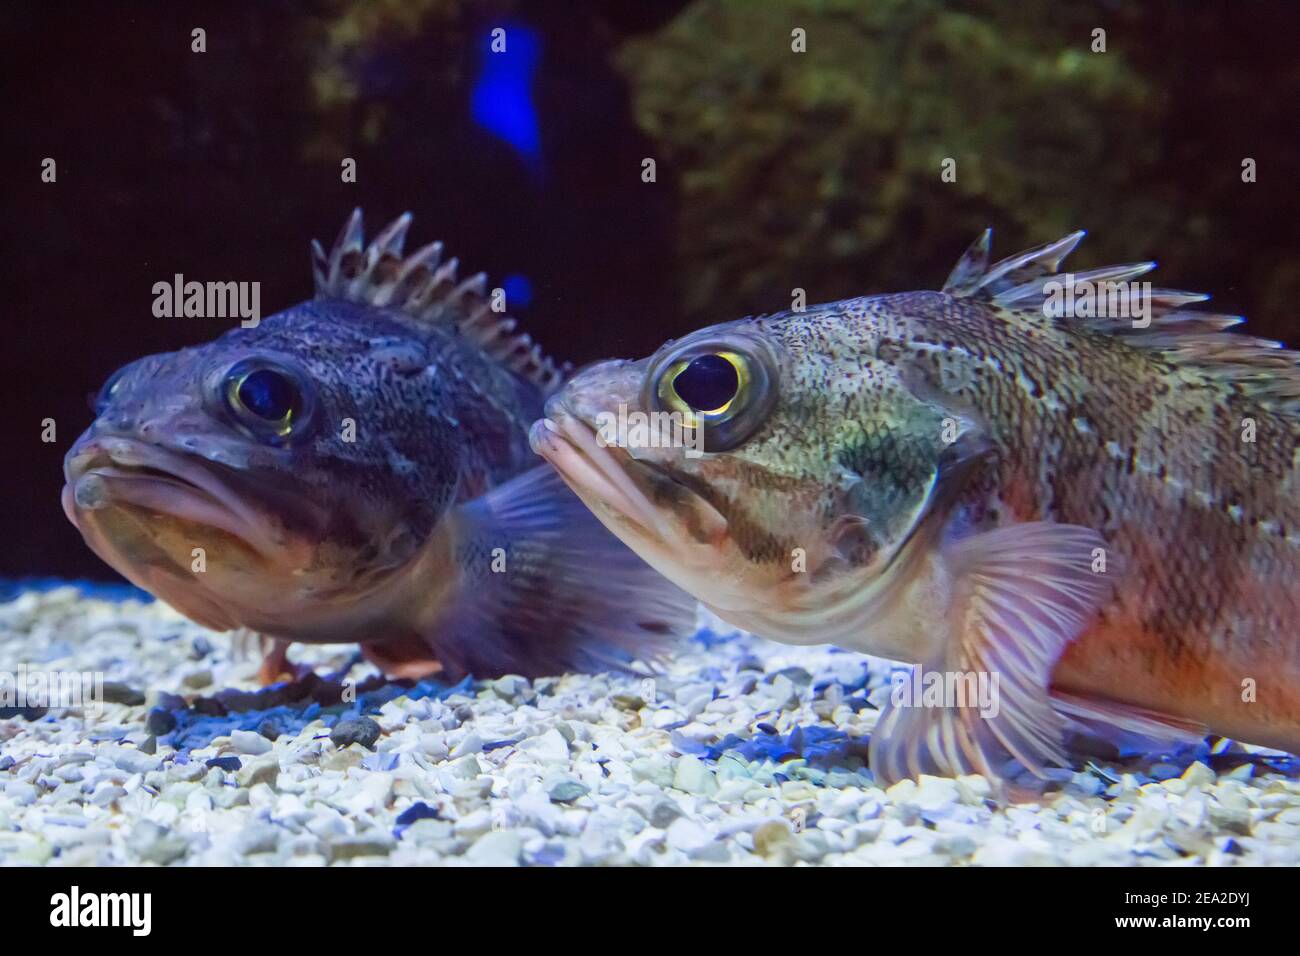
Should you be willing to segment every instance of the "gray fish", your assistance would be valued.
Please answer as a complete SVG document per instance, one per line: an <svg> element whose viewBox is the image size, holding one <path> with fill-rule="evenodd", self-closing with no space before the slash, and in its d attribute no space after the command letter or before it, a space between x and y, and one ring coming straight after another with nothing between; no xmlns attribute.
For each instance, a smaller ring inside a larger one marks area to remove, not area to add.
<svg viewBox="0 0 1300 956"><path fill-rule="evenodd" d="M316 297L207 344L139 359L113 374L98 396L95 421L66 455L63 509L94 551L123 575L204 626L220 631L246 629L273 640L261 676L269 683L286 670L289 643L359 642L366 657L394 676L540 674L630 666L694 624L694 604L606 531L528 446L527 429L566 374L492 305L483 274L459 281L456 258L444 261L440 242L401 256L410 215L403 215L366 246L357 209L329 254L313 243Z"/></svg>

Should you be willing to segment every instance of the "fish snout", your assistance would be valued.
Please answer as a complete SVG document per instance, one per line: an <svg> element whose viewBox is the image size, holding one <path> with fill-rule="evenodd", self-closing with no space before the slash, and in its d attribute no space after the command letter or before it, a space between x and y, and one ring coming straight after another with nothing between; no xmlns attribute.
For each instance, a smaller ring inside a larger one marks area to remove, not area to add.
<svg viewBox="0 0 1300 956"><path fill-rule="evenodd" d="M65 482L65 490L72 490L95 468L110 466L116 462L110 449L114 446L114 439L107 437L97 425L91 427L78 438L64 456L63 471Z"/></svg>
<svg viewBox="0 0 1300 956"><path fill-rule="evenodd" d="M546 402L546 416L553 419L566 413L593 427L601 415L626 413L642 410L642 390L645 362L614 359L594 363L581 370Z"/></svg>
<svg viewBox="0 0 1300 956"><path fill-rule="evenodd" d="M155 466L154 456L148 455L149 446L137 440L114 434L107 434L97 426L93 426L78 438L64 457L64 476L67 483L72 484L93 469L115 465L130 468L142 468Z"/></svg>

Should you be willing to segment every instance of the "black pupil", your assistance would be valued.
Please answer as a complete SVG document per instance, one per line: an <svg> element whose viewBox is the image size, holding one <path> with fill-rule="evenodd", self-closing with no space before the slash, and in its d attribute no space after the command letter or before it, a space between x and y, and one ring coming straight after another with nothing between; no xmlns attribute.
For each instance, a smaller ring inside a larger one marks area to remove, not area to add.
<svg viewBox="0 0 1300 956"><path fill-rule="evenodd" d="M283 375L272 370L262 369L251 372L243 379L238 388L238 398L245 408L259 417L269 421L281 421L293 410L297 395L294 385Z"/></svg>
<svg viewBox="0 0 1300 956"><path fill-rule="evenodd" d="M673 386L680 398L697 411L711 411L726 405L735 395L739 386L739 379L734 365L727 359L717 354L707 354L695 358L673 379Z"/></svg>

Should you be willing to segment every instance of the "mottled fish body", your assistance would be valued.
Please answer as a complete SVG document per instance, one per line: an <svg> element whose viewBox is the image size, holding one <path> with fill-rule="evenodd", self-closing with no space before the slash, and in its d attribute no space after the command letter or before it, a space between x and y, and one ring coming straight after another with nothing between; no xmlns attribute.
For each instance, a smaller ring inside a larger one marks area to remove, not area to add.
<svg viewBox="0 0 1300 956"><path fill-rule="evenodd" d="M1000 705L992 716L972 706L892 701L873 737L873 770L888 779L924 772L999 774L1007 757L1034 771L1070 762L1064 743L1075 732L1150 744L1211 733L1300 752L1300 382L1296 352L1227 330L1241 320L1185 307L1206 297L1137 284L1152 262L1061 275L1060 263L1081 233L990 266L987 233L964 257L942 291L867 297L701 329L640 362L609 362L585 370L552 398L532 440L606 525L666 575L736 625L788 643L829 642L916 664L939 675L997 675ZM599 426L619 407L682 415L704 435L702 456L681 448L616 446L597 439ZM1062 284L1109 289L1110 314L1056 315Z"/></svg>
<svg viewBox="0 0 1300 956"><path fill-rule="evenodd" d="M143 358L116 372L99 395L96 421L67 454L64 507L93 549L122 574L206 626L221 630L248 629L277 642L262 676L277 677L288 642L360 642L366 655L391 674L537 674L624 665L692 625L692 604L605 531L528 447L527 428L565 373L492 307L483 275L460 280L455 258L444 262L439 242L402 257L409 216L402 217L365 245L357 211L330 252L314 244L316 298L194 348ZM586 576L593 566L601 567L601 588Z"/></svg>

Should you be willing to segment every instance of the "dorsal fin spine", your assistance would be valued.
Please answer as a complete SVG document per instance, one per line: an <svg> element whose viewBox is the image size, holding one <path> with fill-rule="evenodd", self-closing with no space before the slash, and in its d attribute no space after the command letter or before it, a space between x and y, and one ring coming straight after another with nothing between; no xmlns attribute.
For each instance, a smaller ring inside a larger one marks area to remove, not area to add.
<svg viewBox="0 0 1300 956"><path fill-rule="evenodd" d="M443 246L441 242L428 243L404 259L401 254L412 217L408 211L380 231L366 247L360 208L353 210L329 253L314 239L310 247L316 299L332 298L394 310L420 323L448 325L516 373L548 393L562 383L570 368L545 356L529 335L514 335L515 319L494 314L489 301L487 275L481 272L458 282L459 260L454 257L442 262Z"/></svg>
<svg viewBox="0 0 1300 956"><path fill-rule="evenodd" d="M1208 300L1208 295L1178 290L1123 287L1115 291L1126 314L1119 316L1062 317L1057 319L1068 327L1117 336L1130 346L1158 351L1166 361L1197 368L1209 376L1231 383L1266 408L1292 416L1300 416L1300 352L1290 351L1278 342L1227 330L1245 321L1239 316L1190 310L1183 307ZM962 256L941 290L956 298L979 299L1005 312L1047 314L1048 284L1069 277L1074 284L1127 283L1156 269L1155 261L1108 266L1077 273L1059 273L1061 263L1086 234L1081 231L989 265L990 230L985 230ZM1132 319L1133 306L1140 306L1149 321L1138 326Z"/></svg>

